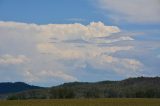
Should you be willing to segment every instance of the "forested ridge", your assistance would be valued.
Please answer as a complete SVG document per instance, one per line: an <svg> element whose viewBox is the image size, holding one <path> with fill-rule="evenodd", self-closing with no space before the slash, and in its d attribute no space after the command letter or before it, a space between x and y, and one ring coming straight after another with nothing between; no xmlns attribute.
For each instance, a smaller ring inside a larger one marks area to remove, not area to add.
<svg viewBox="0 0 160 106"><path fill-rule="evenodd" d="M74 98L160 98L160 77L138 77L136 78L129 78L124 80L118 81L102 81L93 83L85 82L77 82L65 83L61 85L47 88L36 89L32 90L28 90L21 92L16 93L8 95L7 98L8 99L55 99Z"/></svg>

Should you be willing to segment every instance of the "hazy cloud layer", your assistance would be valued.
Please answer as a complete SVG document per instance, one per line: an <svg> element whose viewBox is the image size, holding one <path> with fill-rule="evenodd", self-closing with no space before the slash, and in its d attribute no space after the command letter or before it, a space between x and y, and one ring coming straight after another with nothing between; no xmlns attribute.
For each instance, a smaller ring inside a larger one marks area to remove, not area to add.
<svg viewBox="0 0 160 106"><path fill-rule="evenodd" d="M25 56L23 55L14 56L5 54L5 55L0 56L0 64L21 64L26 62L30 60Z"/></svg>
<svg viewBox="0 0 160 106"><path fill-rule="evenodd" d="M107 11L105 13L109 16L110 14L110 18L111 18L116 21L126 21L130 22L145 23L155 23L160 22L160 1L158 0L97 0L98 4L99 2L99 7Z"/></svg>

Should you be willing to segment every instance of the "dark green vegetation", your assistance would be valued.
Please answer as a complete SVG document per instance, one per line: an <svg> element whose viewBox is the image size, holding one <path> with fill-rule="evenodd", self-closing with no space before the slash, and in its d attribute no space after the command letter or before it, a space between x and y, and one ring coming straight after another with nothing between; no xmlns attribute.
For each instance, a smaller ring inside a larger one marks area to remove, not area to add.
<svg viewBox="0 0 160 106"><path fill-rule="evenodd" d="M95 83L75 82L69 83L65 83L61 85L55 87L40 89L33 90L29 90L13 94L7 96L7 99L13 100L20 99L57 99L76 98L160 98L160 78L158 77L151 78L149 77L139 77L137 78L131 78L120 81L104 81Z"/></svg>
<svg viewBox="0 0 160 106"><path fill-rule="evenodd" d="M20 100L16 100L8 101L10 100L4 101L0 101L0 106L160 106L160 99L126 99L122 98L124 99L62 99L46 100L22 100L18 101Z"/></svg>

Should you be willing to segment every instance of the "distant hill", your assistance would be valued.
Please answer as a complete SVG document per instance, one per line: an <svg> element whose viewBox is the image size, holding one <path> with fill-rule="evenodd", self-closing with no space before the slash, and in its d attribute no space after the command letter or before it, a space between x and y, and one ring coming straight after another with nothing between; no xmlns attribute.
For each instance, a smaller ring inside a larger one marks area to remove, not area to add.
<svg viewBox="0 0 160 106"><path fill-rule="evenodd" d="M13 83L9 82L4 82L6 83L0 83L0 94L6 94L19 92L27 90L36 89L42 88L41 87L29 85L23 82L17 82Z"/></svg>
<svg viewBox="0 0 160 106"><path fill-rule="evenodd" d="M130 78L120 81L104 81L92 83L86 82L79 82L65 83L61 85L48 88L35 90L31 90L25 91L11 95L8 96L8 99L54 99L73 98L160 98L160 77L140 77L136 78Z"/></svg>

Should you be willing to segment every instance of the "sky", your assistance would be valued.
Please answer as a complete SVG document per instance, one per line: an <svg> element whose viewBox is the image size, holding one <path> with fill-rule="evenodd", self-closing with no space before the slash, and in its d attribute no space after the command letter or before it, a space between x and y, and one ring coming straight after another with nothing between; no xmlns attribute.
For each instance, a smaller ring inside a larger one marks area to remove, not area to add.
<svg viewBox="0 0 160 106"><path fill-rule="evenodd" d="M41 86L52 86L68 82L80 81L87 82L93 82L105 80L121 80L130 77L134 77L145 76L149 77L160 76L160 4L160 0L84 0L0 0L0 82L15 82L19 81Z"/></svg>

